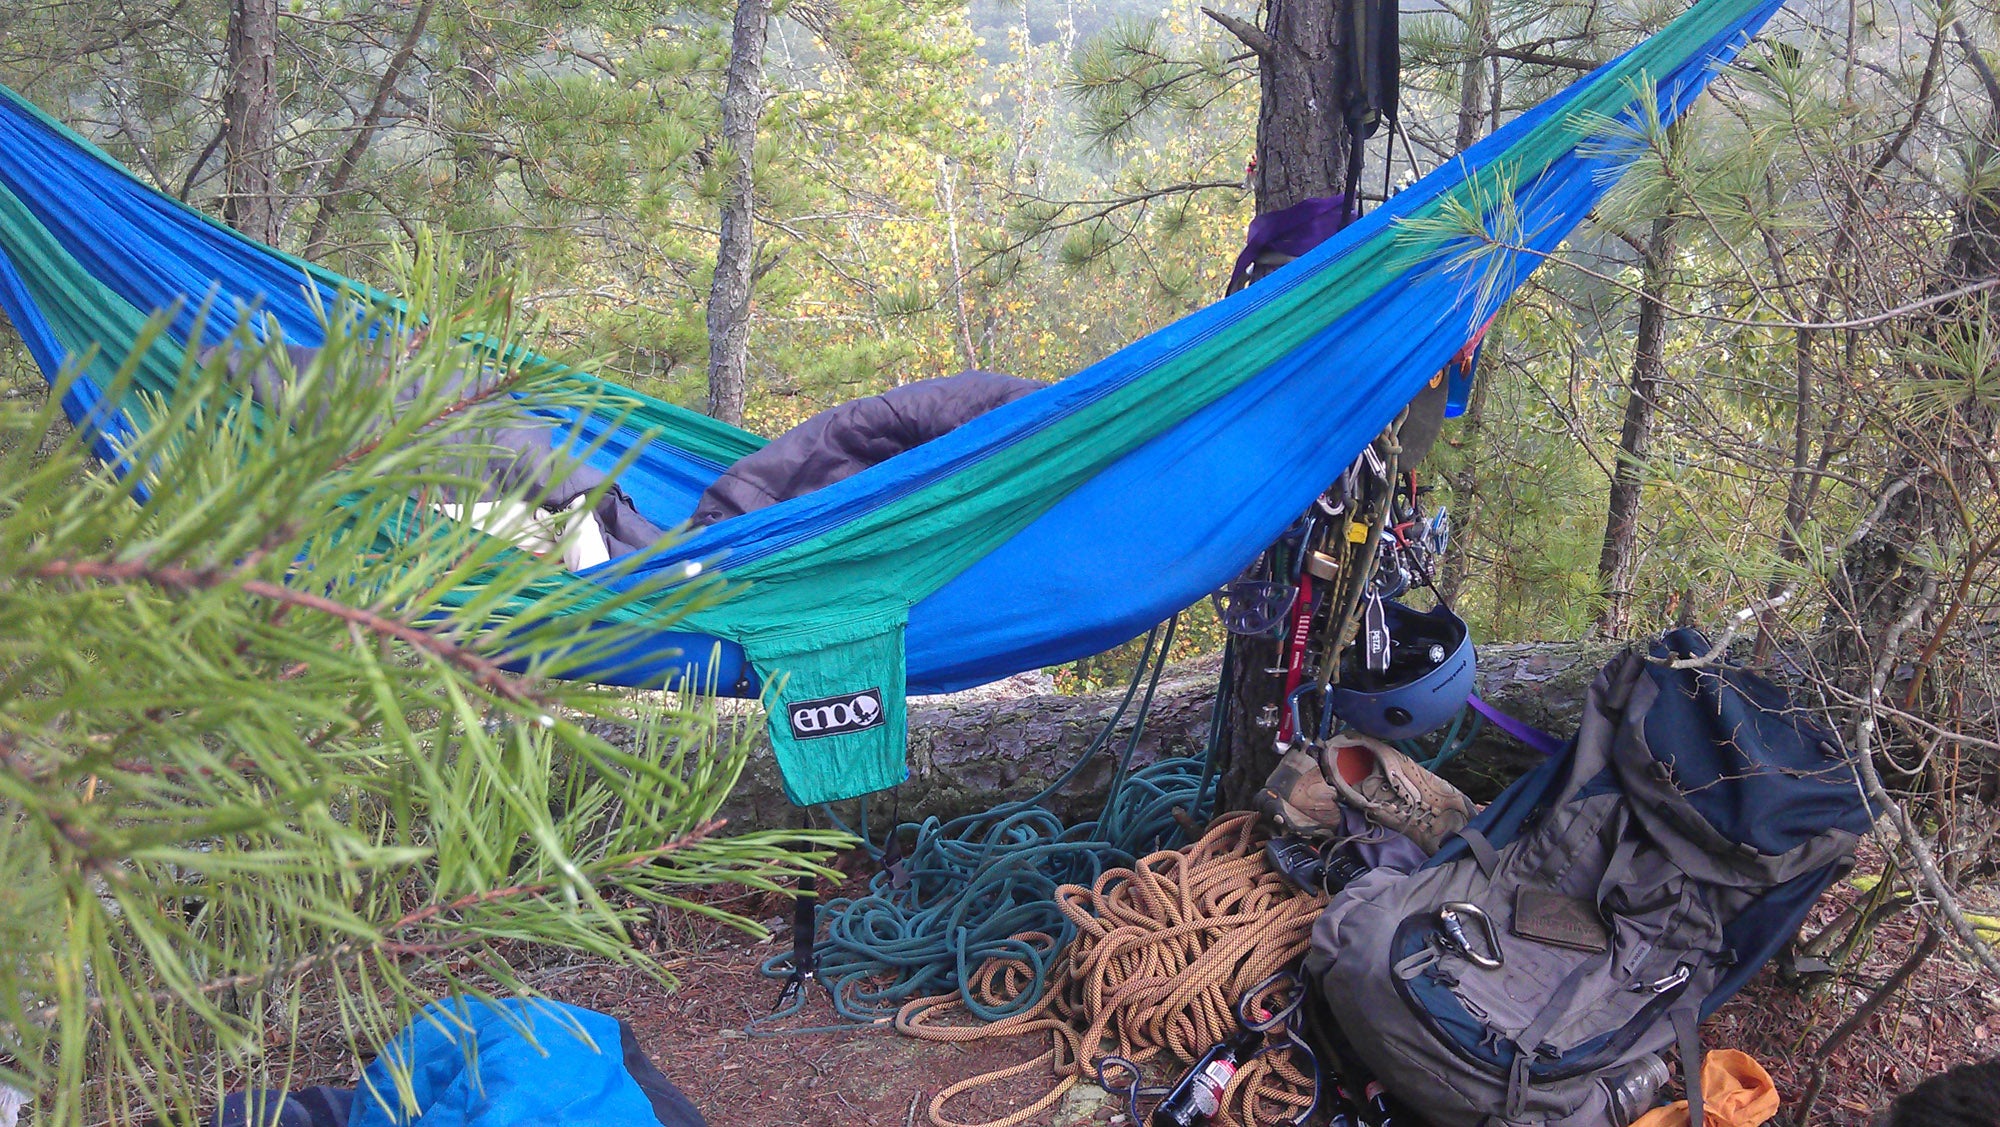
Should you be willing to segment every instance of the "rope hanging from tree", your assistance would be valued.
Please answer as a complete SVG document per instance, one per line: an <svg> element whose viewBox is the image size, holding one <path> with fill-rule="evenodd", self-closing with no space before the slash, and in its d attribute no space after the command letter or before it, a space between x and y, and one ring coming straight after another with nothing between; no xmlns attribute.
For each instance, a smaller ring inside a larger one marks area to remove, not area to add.
<svg viewBox="0 0 2000 1127"><path fill-rule="evenodd" d="M897 1031L924 1039L955 1042L1047 1032L1051 1047L1031 1061L948 1085L933 1098L928 1113L937 1127L974 1127L946 1117L945 1108L960 1093L1011 1079L1046 1063L1058 1079L1053 1089L1019 1111L977 1127L1014 1127L1049 1109L1109 1054L1141 1064L1163 1056L1178 1069L1237 1031L1236 999L1301 957L1325 900L1300 893L1268 866L1256 815L1243 813L1221 819L1186 849L1151 853L1129 869L1106 870L1089 888L1067 884L1057 891L1057 904L1076 932L1038 1005L1012 1017L982 1026L941 1023L967 1006L956 992L911 1000L896 1015ZM1272 1051L1257 1056L1232 1079L1214 1124L1237 1127L1285 1120L1312 1104L1312 1080L1285 1051ZM996 956L978 967L967 986L983 1007L999 1009L1035 983L1034 969L1021 960ZM1047 942L1045 936L1017 936L1029 946Z"/></svg>

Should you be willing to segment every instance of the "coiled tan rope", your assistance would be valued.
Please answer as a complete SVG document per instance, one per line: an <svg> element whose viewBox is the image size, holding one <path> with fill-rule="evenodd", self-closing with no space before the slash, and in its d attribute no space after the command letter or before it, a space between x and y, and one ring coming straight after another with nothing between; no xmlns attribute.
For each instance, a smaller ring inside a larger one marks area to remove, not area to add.
<svg viewBox="0 0 2000 1127"><path fill-rule="evenodd" d="M1053 1106L1082 1077L1094 1077L1096 1061L1113 1054L1141 1063L1165 1056L1151 1083L1170 1083L1186 1065L1239 1030L1233 1007L1241 995L1302 956L1324 899L1301 893L1268 866L1255 814L1222 817L1186 849L1150 854L1130 869L1107 870L1090 888L1062 885L1056 899L1078 930L1041 1004L1019 1016L986 1025L938 1024L954 1012L964 1013L953 994L911 1000L897 1013L896 1028L911 1036L951 1043L1048 1032L1051 1048L1033 1060L953 1084L934 1096L928 1114L937 1127L1016 1127ZM1260 1054L1234 1076L1214 1123L1219 1127L1252 1127L1284 1121L1310 1105L1312 1081L1286 1051ZM962 1124L944 1115L948 1102L965 1091L1005 1081L1046 1064L1057 1080L1053 1089L1022 1110L982 1124ZM1023 962L993 958L976 971L972 987L983 1002L999 1005L1026 986L1030 973ZM1021 937L1045 945L1050 939L1040 935Z"/></svg>

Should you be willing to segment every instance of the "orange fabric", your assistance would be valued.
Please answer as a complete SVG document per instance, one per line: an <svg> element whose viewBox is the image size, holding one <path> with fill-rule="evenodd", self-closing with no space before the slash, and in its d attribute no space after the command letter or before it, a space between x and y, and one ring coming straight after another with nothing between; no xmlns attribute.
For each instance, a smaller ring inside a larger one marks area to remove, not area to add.
<svg viewBox="0 0 2000 1127"><path fill-rule="evenodd" d="M1705 1127L1758 1127L1773 1117L1780 1108L1780 1099L1770 1075L1754 1058L1739 1050L1720 1049L1707 1052L1702 1067ZM1682 1100L1671 1105L1650 1111L1634 1123L1631 1127L1688 1127L1688 1101Z"/></svg>

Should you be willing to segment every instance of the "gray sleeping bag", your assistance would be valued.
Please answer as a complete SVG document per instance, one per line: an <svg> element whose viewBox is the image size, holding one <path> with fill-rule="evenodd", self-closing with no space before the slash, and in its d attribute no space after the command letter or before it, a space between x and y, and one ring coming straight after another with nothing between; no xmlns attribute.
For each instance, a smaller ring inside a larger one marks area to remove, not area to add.
<svg viewBox="0 0 2000 1127"><path fill-rule="evenodd" d="M470 464L448 468L490 483L477 497L458 498L448 489L442 499L449 502L492 500L503 495L523 494L530 504L553 513L604 483L605 475L572 458L561 466L567 471L559 480L550 480L558 467L554 447L558 424L536 424L522 418L519 425L464 432L446 438L445 446L464 449ZM665 537L665 532L639 514L628 496L615 485L605 489L593 511L613 557L644 548ZM232 349L226 361L232 375L248 383L253 400L263 404L279 403L287 377L276 364L266 361L247 373L242 372L243 353ZM493 376L486 373L468 382L462 373L453 373L447 386L454 394L472 397L491 385ZM305 372L318 352L315 348L289 345L284 348L295 372ZM414 386L397 393L399 407L415 399L419 389ZM229 345L218 345L201 353L204 365Z"/></svg>
<svg viewBox="0 0 2000 1127"><path fill-rule="evenodd" d="M698 528L823 488L911 448L936 439L972 419L1046 386L1038 381L975 370L951 376L914 382L877 395L841 404L818 413L759 450L737 461L704 492L690 521Z"/></svg>

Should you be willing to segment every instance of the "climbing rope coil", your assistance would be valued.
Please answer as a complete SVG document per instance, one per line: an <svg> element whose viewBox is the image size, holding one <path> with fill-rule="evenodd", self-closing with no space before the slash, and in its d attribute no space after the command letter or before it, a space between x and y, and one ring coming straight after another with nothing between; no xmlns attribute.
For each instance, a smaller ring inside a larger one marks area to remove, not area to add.
<svg viewBox="0 0 2000 1127"><path fill-rule="evenodd" d="M1039 793L978 814L894 825L884 848L872 846L864 799L859 827L851 828L822 806L833 825L857 834L882 866L863 896L830 899L817 912L825 934L814 946L817 978L827 986L834 1012L844 1022L885 1023L911 998L952 990L981 1021L1011 1017L1035 1005L1073 927L1056 903L1057 889L1065 884L1089 884L1115 866L1129 866L1137 856L1187 840L1184 821L1198 825L1213 802L1214 757L1226 720L1227 695L1219 692L1203 755L1170 757L1134 767L1150 707L1175 637L1177 619L1150 632L1123 698L1087 748L1064 774ZM1096 818L1069 826L1040 804L1069 785L1099 753L1113 749L1127 715L1132 719L1107 789L1107 801ZM995 959L1014 960L1028 978L1004 1003L988 1004L968 987L977 968ZM750 1036L780 1036L846 1028L844 1024L781 1028L806 1008L809 992L799 991L786 1006L749 1024ZM782 952L763 962L765 976L783 980L793 971L794 955ZM1232 660L1225 650L1222 678L1226 685Z"/></svg>
<svg viewBox="0 0 2000 1127"><path fill-rule="evenodd" d="M899 1033L944 1043L1048 1033L1051 1047L1031 1061L952 1084L933 1097L928 1114L937 1127L1015 1127L1055 1105L1082 1078L1096 1078L1098 1062L1115 1055L1140 1065L1163 1057L1175 1071L1237 1032L1236 1000L1303 956L1324 900L1301 893L1268 866L1255 815L1244 813L1219 819L1190 847L1151 853L1128 868L1107 869L1088 887L1067 884L1056 890L1056 904L1076 934L1050 972L1049 987L1032 1007L992 1023L954 1024L951 1017L978 1021L978 1011L1007 1011L1040 977L1030 960L1002 955L988 959L971 974L964 997L957 992L921 997L904 1004L894 1019ZM1218 1127L1248 1127L1287 1120L1312 1104L1313 1079L1287 1051L1262 1052L1235 1074L1212 1121ZM976 1126L947 1118L946 1105L963 1092L1008 1080L1044 1065L1057 1077L1053 1089L1011 1115ZM1017 935L1022 945L1039 951L1053 945L1046 934Z"/></svg>

